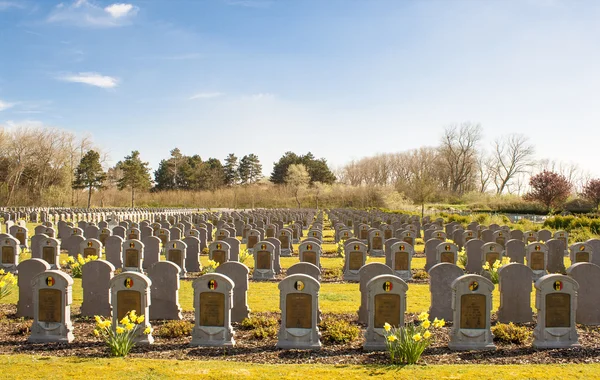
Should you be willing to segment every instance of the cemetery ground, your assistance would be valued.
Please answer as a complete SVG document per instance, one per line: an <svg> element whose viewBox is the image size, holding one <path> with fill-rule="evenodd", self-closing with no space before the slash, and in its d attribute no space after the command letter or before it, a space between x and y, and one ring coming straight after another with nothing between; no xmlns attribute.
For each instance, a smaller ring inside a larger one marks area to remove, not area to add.
<svg viewBox="0 0 600 380"><path fill-rule="evenodd" d="M438 331L432 345L425 352L420 365L407 367L391 366L386 352L364 352L362 348L365 326L357 322L357 312L360 302L359 284L341 281L344 259L337 255L337 245L332 243L332 230L325 230L322 258L323 278L319 295L319 304L323 317L321 325L323 347L321 351L283 350L275 348L280 316L278 283L285 275L278 276L276 281L249 281L248 300L253 322L245 325L234 323L236 346L232 348L206 348L190 347L190 332L194 318L192 281L200 274L191 273L188 279L182 279L179 296L184 318L183 322L152 321L156 342L150 346L136 346L126 360L110 358L103 342L93 336L94 319L79 316L82 297L81 279L74 279L71 313L76 341L70 344L36 344L27 342L31 320L15 318L18 291L1 301L0 308L0 365L4 373L27 373L28 377L45 377L52 372L58 378L76 375L80 377L111 378L115 371L129 378L176 377L201 374L204 378L246 377L251 378L307 378L325 377L350 379L376 375L382 378L443 378L447 377L490 378L547 378L551 377L592 378L600 369L600 327L578 326L580 348L566 349L538 350L531 347L531 337L518 344L496 341L497 351L458 352L448 349L450 323ZM430 308L429 282L425 277L410 282L407 294L407 321L416 320L418 314ZM412 262L413 274L424 272L425 260L422 243L416 245L416 254ZM294 245L296 256L280 258L283 270L298 262L297 249L299 245ZM499 293L497 287L493 294L492 325L496 320L495 312L499 305ZM349 328L337 326L335 321L345 321L359 333L351 333ZM384 258L369 257L367 262L384 262ZM536 323L522 325L531 333ZM208 264L208 256L201 255L202 266ZM252 271L254 264L250 258L245 263ZM29 252L24 252L21 259L29 258ZM533 290L531 300L532 308L535 303ZM68 257L63 252L61 262ZM565 265L571 264L566 256Z"/></svg>

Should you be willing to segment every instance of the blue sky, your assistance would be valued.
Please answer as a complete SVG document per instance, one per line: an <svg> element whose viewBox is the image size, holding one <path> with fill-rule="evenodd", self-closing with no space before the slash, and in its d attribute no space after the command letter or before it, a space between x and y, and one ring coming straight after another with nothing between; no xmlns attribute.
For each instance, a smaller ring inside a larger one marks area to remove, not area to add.
<svg viewBox="0 0 600 380"><path fill-rule="evenodd" d="M597 147L600 137L600 1L520 0L516 1L290 0L147 0L118 2L97 0L59 1L0 0L0 125L48 125L90 135L115 163L136 148L153 168L177 146L185 153L224 159L228 153L259 155L267 175L272 165L285 151L312 152L318 157L325 157L332 166L340 166L352 158L437 144L445 125L465 121L480 122L484 127L485 146L502 134L523 133L535 144L538 157L576 163L598 176Z"/></svg>

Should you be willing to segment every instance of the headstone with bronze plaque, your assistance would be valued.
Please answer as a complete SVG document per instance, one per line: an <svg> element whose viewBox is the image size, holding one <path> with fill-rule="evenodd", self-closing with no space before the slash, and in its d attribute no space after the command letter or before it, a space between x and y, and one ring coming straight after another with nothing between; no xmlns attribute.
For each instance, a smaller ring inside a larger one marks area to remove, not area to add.
<svg viewBox="0 0 600 380"><path fill-rule="evenodd" d="M220 264L230 261L230 248L229 244L223 241L217 241L219 240L209 243L209 259L214 261Z"/></svg>
<svg viewBox="0 0 600 380"><path fill-rule="evenodd" d="M310 241L305 241L298 247L299 253L299 258L300 262L307 262L315 265L320 268L320 264L321 246L317 243Z"/></svg>
<svg viewBox="0 0 600 380"><path fill-rule="evenodd" d="M379 230L373 229L369 233L369 255L378 257L386 255L383 248L384 242L383 232Z"/></svg>
<svg viewBox="0 0 600 380"><path fill-rule="evenodd" d="M192 333L192 337L191 346L207 346L230 347L235 345L234 334L231 322L231 309L233 305L233 290L235 285L231 279L224 275L217 273L208 273L195 280L192 285L194 292L195 324Z"/></svg>
<svg viewBox="0 0 600 380"><path fill-rule="evenodd" d="M11 236L5 236L0 239L0 268L8 272L16 272L17 266L19 262L19 259L21 248L18 240Z"/></svg>
<svg viewBox="0 0 600 380"><path fill-rule="evenodd" d="M570 259L573 264L583 262L592 262L592 254L593 250L592 246L586 243L575 243L570 248Z"/></svg>
<svg viewBox="0 0 600 380"><path fill-rule="evenodd" d="M404 315L406 308L406 293L408 289L408 285L401 279L396 276L390 275L381 275L373 278L367 283L368 299L368 307L367 305L368 319L367 328L365 334L365 342L363 346L363 350L380 350L382 351L387 349L384 327L386 323L394 327L404 327Z"/></svg>
<svg viewBox="0 0 600 380"><path fill-rule="evenodd" d="M247 248L250 253L252 253L255 246L261 239L261 235L260 231L256 229L253 229L248 232L247 241Z"/></svg>
<svg viewBox="0 0 600 380"><path fill-rule="evenodd" d="M175 264L179 267L179 275L181 279L187 277L186 262L187 244L180 240L174 240L168 242L166 248L166 255L167 261L173 262Z"/></svg>
<svg viewBox="0 0 600 380"><path fill-rule="evenodd" d="M547 245L543 243L534 242L527 245L525 249L526 251L527 264L532 271L532 279L534 282L548 273L546 269L547 265L548 255L549 250Z"/></svg>
<svg viewBox="0 0 600 380"><path fill-rule="evenodd" d="M495 350L496 347L493 342L493 337L490 327L490 323L492 304L492 292L494 289L494 284L483 276L468 274L457 278L451 283L452 291L453 323L448 346L451 350Z"/></svg>
<svg viewBox="0 0 600 380"><path fill-rule="evenodd" d="M89 238L80 243L80 251L84 259L94 255L97 258L102 259L102 244L98 239Z"/></svg>
<svg viewBox="0 0 600 380"><path fill-rule="evenodd" d="M346 244L344 248L345 256L345 264L343 276L344 281L354 281L358 282L360 280L359 273L360 268L366 263L367 253L367 247L364 243L356 241Z"/></svg>
<svg viewBox="0 0 600 380"><path fill-rule="evenodd" d="M294 274L288 276L280 282L278 286L280 291L281 326L278 335L277 347L285 349L321 349L321 344L319 338L318 320L319 306L318 300L319 296L320 284L314 278L307 275L299 274Z"/></svg>
<svg viewBox="0 0 600 380"><path fill-rule="evenodd" d="M31 329L31 334L28 341L33 343L44 342L56 342L69 343L74 340L73 327L70 318L70 306L72 302L72 289L73 281L70 276L58 270L47 270L36 275L32 280L33 294L33 310L34 314Z"/></svg>
<svg viewBox="0 0 600 380"><path fill-rule="evenodd" d="M403 241L413 246L413 248L415 244L414 244L416 236L415 235L413 231L408 230L404 230L400 235L399 239L400 238Z"/></svg>
<svg viewBox="0 0 600 380"><path fill-rule="evenodd" d="M576 309L579 285L574 279L568 276L557 274L550 274L540 278L535 284L536 293L537 322L533 336L533 348L557 348L576 347L580 346L578 340L578 335L576 327Z"/></svg>
<svg viewBox="0 0 600 380"><path fill-rule="evenodd" d="M292 242L297 239L294 237L294 231L296 231L296 235L298 233L297 229L284 228L277 232L277 237L281 243L281 257L288 257L292 256Z"/></svg>
<svg viewBox="0 0 600 380"><path fill-rule="evenodd" d="M130 271L141 272L144 270L142 269L144 254L144 245L141 241L137 240L127 240L122 243L123 260L122 258L123 266L123 271Z"/></svg>
<svg viewBox="0 0 600 380"><path fill-rule="evenodd" d="M481 264L483 267L487 261L491 268L496 261L502 262L503 248L499 244L492 242L488 242L490 243L485 243L482 247L483 255Z"/></svg>
<svg viewBox="0 0 600 380"><path fill-rule="evenodd" d="M57 239L51 238L47 238L41 241L41 258L47 262L50 265L51 269L59 269L60 244L60 241Z"/></svg>
<svg viewBox="0 0 600 380"><path fill-rule="evenodd" d="M143 330L151 325L149 323L150 319L149 308L151 301L151 288L152 282L146 275L136 272L124 272L113 277L110 281L110 288L112 312L112 328L115 329L119 325L119 321L128 313L135 309L137 316L144 316L143 328L139 329L134 339L136 343L145 344L152 344L154 339L151 334L144 334Z"/></svg>
<svg viewBox="0 0 600 380"><path fill-rule="evenodd" d="M403 241L392 244L391 249L391 266L397 276L406 281L412 279L412 273L411 269L412 265L412 258L414 254L413 246Z"/></svg>
<svg viewBox="0 0 600 380"><path fill-rule="evenodd" d="M436 260L438 264L443 262L452 264L456 264L458 253L458 246L452 243L444 242L437 245L436 250L437 258Z"/></svg>
<svg viewBox="0 0 600 380"><path fill-rule="evenodd" d="M275 273L273 265L273 262L275 254L275 246L271 243L267 241L259 241L256 246L253 254L254 258L254 265L253 280L271 280L275 278Z"/></svg>

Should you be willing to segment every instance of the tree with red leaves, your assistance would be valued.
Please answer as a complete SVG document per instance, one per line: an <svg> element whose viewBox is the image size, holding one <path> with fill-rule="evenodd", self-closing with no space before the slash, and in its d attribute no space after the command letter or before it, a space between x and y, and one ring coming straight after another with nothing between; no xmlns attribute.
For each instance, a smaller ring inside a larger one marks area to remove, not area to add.
<svg viewBox="0 0 600 380"><path fill-rule="evenodd" d="M565 202L571 191L571 185L567 179L563 175L553 172L544 170L544 171L531 177L529 183L532 191L524 196L524 199L540 202L550 211L560 206Z"/></svg>
<svg viewBox="0 0 600 380"><path fill-rule="evenodd" d="M582 195L583 197L593 203L597 210L600 203L600 179L592 179L587 182L583 188Z"/></svg>

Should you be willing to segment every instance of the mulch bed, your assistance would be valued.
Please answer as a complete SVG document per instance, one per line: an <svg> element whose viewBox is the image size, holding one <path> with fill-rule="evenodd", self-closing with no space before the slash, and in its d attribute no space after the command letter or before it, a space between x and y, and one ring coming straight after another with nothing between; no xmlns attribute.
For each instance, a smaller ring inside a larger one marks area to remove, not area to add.
<svg viewBox="0 0 600 380"><path fill-rule="evenodd" d="M363 352L362 347L365 326L361 326L361 333L358 339L347 344L335 345L324 344L320 351L285 350L276 349L277 338L258 340L253 338L251 330L242 330L240 324L234 324L236 347L227 349L189 347L191 337L167 338L155 335L155 343L150 346L135 346L129 357L161 359L198 360L221 360L241 362L280 364L284 363L307 364L315 363L328 364L389 364L386 352ZM496 351L483 352L454 352L447 348L451 323L436 332L434 342L423 354L421 364L528 364L587 363L600 362L600 327L578 326L580 348L544 350L537 350L531 347L531 340L522 345L496 343L498 348ZM108 357L108 352L103 342L93 336L94 319L78 317L79 307L72 307L75 340L72 344L39 343L33 344L26 342L29 335L27 328L29 322L15 317L16 305L0 305L0 333L0 354L30 354L46 356L94 358ZM356 323L356 315L347 314L334 316ZM184 319L193 322L194 312L184 312ZM155 333L165 321L152 321ZM257 315L279 318L279 313L260 313ZM407 314L407 320L416 319L416 314ZM533 330L535 324L527 324L527 329Z"/></svg>

